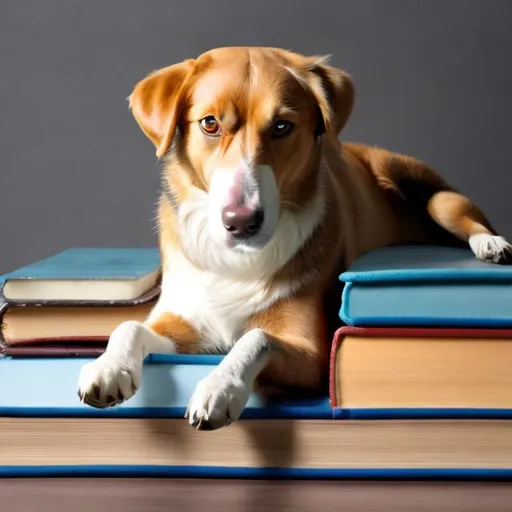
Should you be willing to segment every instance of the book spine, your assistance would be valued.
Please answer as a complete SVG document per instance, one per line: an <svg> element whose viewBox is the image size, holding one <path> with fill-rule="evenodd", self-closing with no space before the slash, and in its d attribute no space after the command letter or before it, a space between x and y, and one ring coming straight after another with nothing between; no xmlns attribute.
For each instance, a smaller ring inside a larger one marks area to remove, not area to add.
<svg viewBox="0 0 512 512"><path fill-rule="evenodd" d="M1 300L0 307L0 354L6 346L5 340L3 332L3 319L6 312L8 308L8 304L4 299L3 295L1 293L1 289L0 292L0 302Z"/></svg>
<svg viewBox="0 0 512 512"><path fill-rule="evenodd" d="M340 346L345 333L344 328L340 328L335 332L331 347L329 367L329 402L331 407L334 408L340 407L338 406L337 391L337 387L336 382L338 373L337 370L337 358L339 346Z"/></svg>

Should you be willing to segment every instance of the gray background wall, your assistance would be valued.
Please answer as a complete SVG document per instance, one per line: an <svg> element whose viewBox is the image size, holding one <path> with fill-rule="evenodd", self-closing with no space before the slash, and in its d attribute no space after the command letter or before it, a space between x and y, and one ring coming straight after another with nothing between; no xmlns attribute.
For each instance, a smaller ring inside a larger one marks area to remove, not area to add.
<svg viewBox="0 0 512 512"><path fill-rule="evenodd" d="M0 274L73 245L155 245L154 220L159 175L152 146L137 127L128 110L126 99L136 81L152 70L195 55L212 47L230 45L266 45L279 46L310 54L333 53L332 62L351 73L359 92L356 107L344 138L380 145L416 156L430 163L485 210L497 229L512 236L512 149L510 117L512 110L512 2L508 0L260 0L251 2L236 0L87 0L3 0L0 4Z"/></svg>

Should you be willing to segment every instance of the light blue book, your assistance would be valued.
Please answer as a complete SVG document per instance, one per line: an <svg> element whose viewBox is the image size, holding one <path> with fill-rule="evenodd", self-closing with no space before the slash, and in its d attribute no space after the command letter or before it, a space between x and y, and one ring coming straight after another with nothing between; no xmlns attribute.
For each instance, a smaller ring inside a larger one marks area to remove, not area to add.
<svg viewBox="0 0 512 512"><path fill-rule="evenodd" d="M198 382L212 371L224 356L206 355L153 355L147 356L140 389L132 398L120 405L110 409L97 409L81 403L77 395L77 385L80 368L92 358L18 358L0 357L0 416L7 416L114 417L150 417L183 418L190 398ZM261 418L265 417L322 418L332 418L333 414L328 398L272 403L268 404L259 396L253 393L244 412L244 417ZM31 383L37 383L32 390Z"/></svg>
<svg viewBox="0 0 512 512"><path fill-rule="evenodd" d="M240 420L227 427L210 432L194 430L184 417L189 400L199 380L208 375L221 360L221 356L151 355L146 359L140 390L125 403L108 409L96 409L81 403L76 395L79 371L87 359L0 359L0 477L55 476L151 476L156 477L366 479L370 478L401 479L481 479L512 478L512 419L506 415L497 423L496 416L473 421L466 415L425 418L414 424L415 414L398 416L391 411L390 421L378 411L352 418L349 411L333 410L327 397L266 401L254 392Z"/></svg>
<svg viewBox="0 0 512 512"><path fill-rule="evenodd" d="M2 293L7 303L39 301L45 303L56 301L68 302L73 301L91 302L100 301L130 301L145 294L156 286L159 277L160 261L159 251L156 247L142 248L115 248L86 247L68 249L45 259L32 263L0 277L0 282L3 282Z"/></svg>
<svg viewBox="0 0 512 512"><path fill-rule="evenodd" d="M362 327L380 326L459 327L512 327L512 266L488 263L477 260L470 249L433 246L402 246L384 248L368 253L355 262L339 279L345 283L339 317L348 325Z"/></svg>

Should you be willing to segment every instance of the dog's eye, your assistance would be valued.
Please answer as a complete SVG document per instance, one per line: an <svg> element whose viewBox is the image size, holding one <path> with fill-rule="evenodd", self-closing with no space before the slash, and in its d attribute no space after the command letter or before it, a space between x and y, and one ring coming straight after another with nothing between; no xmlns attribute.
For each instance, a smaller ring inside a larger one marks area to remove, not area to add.
<svg viewBox="0 0 512 512"><path fill-rule="evenodd" d="M288 135L294 128L294 124L288 121L284 120L276 120L273 125L270 133L271 137L275 139L282 138Z"/></svg>
<svg viewBox="0 0 512 512"><path fill-rule="evenodd" d="M220 127L218 122L213 115L209 115L200 120L200 125L203 132L208 135L213 136L220 134Z"/></svg>

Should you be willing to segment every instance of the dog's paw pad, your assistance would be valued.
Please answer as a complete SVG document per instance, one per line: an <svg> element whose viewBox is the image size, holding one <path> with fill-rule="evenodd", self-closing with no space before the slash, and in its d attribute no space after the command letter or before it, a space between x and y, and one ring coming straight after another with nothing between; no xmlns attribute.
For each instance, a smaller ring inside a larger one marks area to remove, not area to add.
<svg viewBox="0 0 512 512"><path fill-rule="evenodd" d="M140 377L141 371L133 365L125 364L102 356L96 360L83 366L80 373L78 383L78 396L82 402L93 407L100 408L112 407L121 403L134 395L140 384Z"/></svg>
<svg viewBox="0 0 512 512"><path fill-rule="evenodd" d="M487 234L478 234L470 237L469 244L476 257L482 261L500 264L512 263L512 245L504 238L500 236L495 236Z"/></svg>

